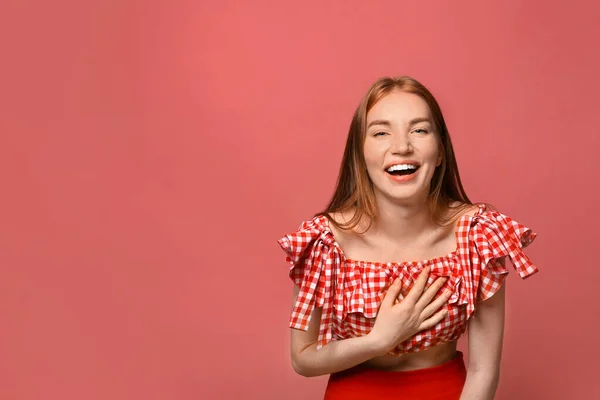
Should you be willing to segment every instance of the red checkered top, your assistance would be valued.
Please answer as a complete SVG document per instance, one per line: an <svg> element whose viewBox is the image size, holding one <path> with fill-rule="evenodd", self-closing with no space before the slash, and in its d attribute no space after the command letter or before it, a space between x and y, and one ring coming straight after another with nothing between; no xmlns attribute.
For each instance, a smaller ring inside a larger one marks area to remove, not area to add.
<svg viewBox="0 0 600 400"><path fill-rule="evenodd" d="M302 223L298 231L281 238L278 242L287 255L286 261L291 264L290 277L300 289L291 314L290 327L307 331L311 313L315 307L323 307L318 338L318 349L330 341L366 335L373 327L378 308L388 288L396 278L400 277L402 284L400 300L409 292L422 269L428 265L431 269L428 286L439 276L449 277L445 287L454 292L445 306L448 312L446 318L432 328L418 333L400 344L390 354L398 355L403 353L419 351L440 344L458 339L466 329L467 321L475 310L477 301L487 299L499 289L508 271L503 260L508 256L521 278L525 278L539 271L522 250L535 239L535 233L507 216L480 205L478 210L473 216L465 215L458 220L456 233L457 247L451 254L428 260L405 262L367 262L347 259L334 237L326 217L319 216Z"/></svg>

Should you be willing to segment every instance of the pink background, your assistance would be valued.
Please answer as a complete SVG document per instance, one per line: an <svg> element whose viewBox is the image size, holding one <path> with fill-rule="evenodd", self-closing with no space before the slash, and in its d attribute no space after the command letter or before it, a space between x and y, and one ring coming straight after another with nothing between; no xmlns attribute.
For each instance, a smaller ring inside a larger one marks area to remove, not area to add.
<svg viewBox="0 0 600 400"><path fill-rule="evenodd" d="M505 350L497 399L600 399L598 372L598 211L598 120L600 11L595 2L502 1L426 2L364 1L59 1L13 1L1 6L0 125L0 399L315 399L321 396L327 378L304 379L293 372L288 355L288 323L292 286L277 239L323 208L332 192L352 112L369 85L379 76L409 74L422 81L438 97L450 128L466 190L474 201L487 201L540 234L528 252L542 272L524 283L513 272L509 278Z"/></svg>

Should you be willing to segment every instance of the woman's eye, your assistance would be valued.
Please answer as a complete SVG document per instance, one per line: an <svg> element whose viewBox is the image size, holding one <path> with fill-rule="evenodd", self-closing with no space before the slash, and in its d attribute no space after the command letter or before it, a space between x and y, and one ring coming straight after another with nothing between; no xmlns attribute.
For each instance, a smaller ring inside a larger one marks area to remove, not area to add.
<svg viewBox="0 0 600 400"><path fill-rule="evenodd" d="M382 132L376 132L372 135L376 137L378 136L382 136L387 134L387 132L386 132L380 131Z"/></svg>
<svg viewBox="0 0 600 400"><path fill-rule="evenodd" d="M412 131L419 134L425 134L429 132L425 129L419 128Z"/></svg>

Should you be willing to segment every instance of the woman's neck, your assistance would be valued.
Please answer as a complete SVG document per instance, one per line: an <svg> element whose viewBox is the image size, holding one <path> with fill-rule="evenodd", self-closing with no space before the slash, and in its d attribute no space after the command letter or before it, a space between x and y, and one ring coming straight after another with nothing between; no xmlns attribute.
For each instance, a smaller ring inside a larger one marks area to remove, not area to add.
<svg viewBox="0 0 600 400"><path fill-rule="evenodd" d="M369 231L372 235L384 237L399 243L411 243L424 234L436 228L435 222L433 221L427 201L422 201L411 204L404 204L400 205L386 201L380 201L378 198L379 217L372 224Z"/></svg>

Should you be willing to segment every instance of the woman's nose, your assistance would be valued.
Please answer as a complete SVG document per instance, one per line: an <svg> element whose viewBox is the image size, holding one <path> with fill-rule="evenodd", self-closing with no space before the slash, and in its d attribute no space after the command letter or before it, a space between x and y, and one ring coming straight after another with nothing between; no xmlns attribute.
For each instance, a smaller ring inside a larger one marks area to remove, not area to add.
<svg viewBox="0 0 600 400"><path fill-rule="evenodd" d="M412 145L410 141L409 135L404 134L400 133L396 133L398 134L393 135L392 149L391 149L393 153L404 154L412 152Z"/></svg>

